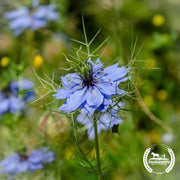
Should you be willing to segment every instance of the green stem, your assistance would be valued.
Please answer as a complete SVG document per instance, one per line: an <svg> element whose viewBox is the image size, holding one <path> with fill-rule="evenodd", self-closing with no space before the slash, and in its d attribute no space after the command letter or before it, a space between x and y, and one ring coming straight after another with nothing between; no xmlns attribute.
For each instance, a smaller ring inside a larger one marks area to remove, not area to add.
<svg viewBox="0 0 180 180"><path fill-rule="evenodd" d="M97 122L98 121L94 120L94 124L95 138L95 142L96 154L98 169L98 179L101 180L102 180L101 165L99 151L99 146L98 137L97 126Z"/></svg>
<svg viewBox="0 0 180 180"><path fill-rule="evenodd" d="M88 159L82 150L82 149L79 144L76 133L75 128L73 117L72 115L72 117L73 126L75 141L76 143L78 148L82 155L84 159L89 165L94 173L97 175L98 175L98 173Z"/></svg>

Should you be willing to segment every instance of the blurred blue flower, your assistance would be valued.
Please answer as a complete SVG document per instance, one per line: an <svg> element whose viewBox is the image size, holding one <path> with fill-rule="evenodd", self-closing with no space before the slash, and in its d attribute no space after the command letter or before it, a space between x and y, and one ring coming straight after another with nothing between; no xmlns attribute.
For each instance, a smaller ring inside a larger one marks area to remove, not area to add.
<svg viewBox="0 0 180 180"><path fill-rule="evenodd" d="M25 105L25 100L22 98L21 98L14 96L10 95L12 96L8 97L9 105L9 111L13 114L21 114L22 111Z"/></svg>
<svg viewBox="0 0 180 180"><path fill-rule="evenodd" d="M15 81L10 83L10 90L12 94L12 95L17 96L18 96L18 93L22 91L25 92L23 98L23 99L27 101L31 101L35 99L35 92L33 91L29 91L33 88L34 84L33 82L27 79L23 78L23 79L19 81Z"/></svg>
<svg viewBox="0 0 180 180"><path fill-rule="evenodd" d="M34 85L35 84L31 81L27 79L25 79L23 78L22 80L18 81L14 81L10 83L10 89L13 94L15 94L19 91L32 89Z"/></svg>
<svg viewBox="0 0 180 180"><path fill-rule="evenodd" d="M44 168L43 167L43 164L47 163L51 163L55 159L55 155L52 151L48 151L48 149L47 147L43 147L36 150L32 150L29 155L15 154L10 155L10 157L3 159L5 160L0 161L0 174L7 174L11 177L13 177L17 174L19 174L25 172L35 172L35 170Z"/></svg>
<svg viewBox="0 0 180 180"><path fill-rule="evenodd" d="M124 121L119 117L118 112L122 109L120 108L124 107L124 103L120 102L116 105L115 103L112 103L113 107L108 110L107 112L103 113L100 114L98 118L97 116L97 127L98 135L101 131L102 130L107 130L111 128L115 125L121 124ZM77 116L77 121L82 124L87 126L88 128L88 132L87 130L89 140L91 140L95 138L94 125L93 118L94 117L89 114L84 114L82 113Z"/></svg>
<svg viewBox="0 0 180 180"><path fill-rule="evenodd" d="M68 74L61 78L63 87L57 90L57 94L52 95L58 99L65 99L64 104L57 111L63 111L69 113L76 110L76 109L80 108L82 113L85 115L88 113L89 115L93 115L95 110L98 110L104 113L112 102L112 95L122 95L128 93L119 88L119 83L127 80L129 78L125 76L129 70L129 68L122 67L118 67L119 62L109 67L103 68L103 64L102 64L98 57L95 63L88 59L86 65L82 71L77 73Z"/></svg>
<svg viewBox="0 0 180 180"><path fill-rule="evenodd" d="M8 96L7 96L2 92L0 92L0 116L6 112L9 111L14 114L16 114L14 113L20 114L24 108L26 101L31 101L35 99L35 93L32 89L34 85L35 84L31 81L23 78L23 79L19 81L15 81L10 83L9 88Z"/></svg>
<svg viewBox="0 0 180 180"><path fill-rule="evenodd" d="M18 35L24 32L24 30L28 28L29 29L33 30L33 31L39 28L43 28L46 27L47 23L47 21L52 21L58 19L58 14L56 11L56 6L54 5L46 5L38 6L39 2L38 0L33 0L31 8L26 8L28 7L23 6L20 8L19 9L4 13L4 17L10 21L9 27L13 30L15 35Z"/></svg>

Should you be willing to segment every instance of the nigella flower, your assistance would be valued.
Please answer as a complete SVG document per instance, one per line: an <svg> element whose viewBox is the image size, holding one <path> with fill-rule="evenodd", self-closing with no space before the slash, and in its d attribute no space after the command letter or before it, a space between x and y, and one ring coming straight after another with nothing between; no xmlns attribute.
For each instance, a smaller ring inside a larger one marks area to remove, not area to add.
<svg viewBox="0 0 180 180"><path fill-rule="evenodd" d="M34 100L35 96L34 95L34 91L30 89L32 89L34 85L34 83L33 82L27 79L23 78L23 79L19 81L15 81L10 83L10 90L12 94L12 95L17 96L18 94L18 92L22 91L26 92L25 93L23 98L28 101Z"/></svg>
<svg viewBox="0 0 180 180"><path fill-rule="evenodd" d="M118 125L122 123L123 121L118 114L122 107L124 107L124 103L120 102L118 104L112 103L113 107L109 109L110 110L104 113L102 113L97 117L97 127L98 135L101 131L102 130L107 130L111 128L113 128L114 125ZM87 126L88 130L88 132L87 130L89 140L90 140L94 139L95 135L94 128L93 116L92 116L88 114L84 114L82 113L77 116L77 121L82 124Z"/></svg>
<svg viewBox="0 0 180 180"><path fill-rule="evenodd" d="M122 95L128 93L119 88L119 83L125 81L129 78L125 76L129 70L129 68L122 67L118 67L118 63L108 67L104 68L99 58L98 58L95 63L88 59L85 67L80 72L69 74L61 78L63 87L57 90L57 94L52 95L58 99L65 99L64 104L57 110L62 111L69 113L76 110L76 109L80 108L82 113L86 115L86 114L93 115L95 110L102 111L100 112L105 112L110 105L112 105L112 95Z"/></svg>
<svg viewBox="0 0 180 180"><path fill-rule="evenodd" d="M31 101L35 99L35 93L32 89L34 85L34 83L27 79L21 79L23 80L11 82L9 86L9 92L0 92L0 116L6 112L9 111L14 114L16 113L20 114L22 111L27 101Z"/></svg>
<svg viewBox="0 0 180 180"><path fill-rule="evenodd" d="M48 151L48 149L47 147L43 147L36 150L32 150L29 155L23 154L18 154L18 153L10 155L10 157L3 159L5 160L0 161L0 174L7 174L11 177L13 177L17 174L20 174L26 172L35 172L35 170L44 168L43 167L43 164L47 163L51 163L55 158L55 153L54 155L53 151Z"/></svg>
<svg viewBox="0 0 180 180"><path fill-rule="evenodd" d="M47 23L47 21L52 21L57 19L58 18L58 14L56 11L56 7L53 5L46 5L38 6L39 2L38 0L33 0L31 8L26 8L28 7L23 6L20 8L19 9L8 12L5 13L4 16L6 19L10 20L9 28L13 30L15 35L18 35L24 32L24 30L28 28L29 29L33 30L33 31L39 28L43 28L46 27Z"/></svg>

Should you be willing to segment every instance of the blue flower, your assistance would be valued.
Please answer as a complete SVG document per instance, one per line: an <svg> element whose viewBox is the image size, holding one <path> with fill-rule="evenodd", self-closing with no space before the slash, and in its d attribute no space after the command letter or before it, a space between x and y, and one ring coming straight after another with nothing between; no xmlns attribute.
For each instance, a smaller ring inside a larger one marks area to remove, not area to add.
<svg viewBox="0 0 180 180"><path fill-rule="evenodd" d="M8 96L4 95L6 94L2 92L0 92L0 116L6 112L9 111L14 114L16 114L14 113L20 114L24 108L25 105L27 101L31 101L35 99L35 93L32 89L34 85L35 84L31 81L23 78L22 80L18 81L11 82L9 88Z"/></svg>
<svg viewBox="0 0 180 180"><path fill-rule="evenodd" d="M20 114L21 113L25 105L25 100L22 98L21 98L14 96L11 95L8 99L9 103L9 111L13 114L17 114L15 113Z"/></svg>
<svg viewBox="0 0 180 180"><path fill-rule="evenodd" d="M25 79L23 78L22 80L18 81L14 81L10 83L10 89L13 94L15 94L19 91L32 89L34 85L35 84L31 81L27 79Z"/></svg>
<svg viewBox="0 0 180 180"><path fill-rule="evenodd" d="M47 21L52 21L57 19L58 18L58 14L56 11L56 7L53 5L46 5L38 6L39 2L38 0L33 0L31 9L24 6L23 6L20 8L19 9L4 13L4 17L10 21L9 27L13 30L15 35L18 35L24 32L24 30L28 28L29 29L33 30L33 31L39 28L43 28L46 27L47 23Z"/></svg>
<svg viewBox="0 0 180 180"><path fill-rule="evenodd" d="M112 95L122 95L127 93L120 88L119 85L121 82L125 81L129 78L125 76L129 70L129 68L122 67L118 67L119 62L109 67L103 68L103 64L102 64L98 57L95 63L88 59L85 67L80 72L69 74L61 78L63 87L57 90L57 94L52 95L57 99L65 99L64 104L57 111L63 111L69 113L74 111L80 107L82 113L86 115L86 114L93 115L95 110L102 111L100 112L105 112L110 105L112 105Z"/></svg>
<svg viewBox="0 0 180 180"><path fill-rule="evenodd" d="M120 102L116 105L115 103L112 103L113 107L109 109L110 110L104 113L101 113L97 118L97 127L98 135L101 131L102 130L107 130L111 128L115 125L121 124L124 121L119 117L118 112L122 109L120 108L124 107L124 103ZM87 126L88 128L88 132L87 130L89 140L90 140L94 139L95 135L94 128L93 116L92 116L89 114L84 114L82 113L77 116L77 121L82 124Z"/></svg>
<svg viewBox="0 0 180 180"><path fill-rule="evenodd" d="M48 151L48 148L47 147L41 148L40 148L36 150L32 150L29 155L15 154L10 155L10 157L3 159L5 160L0 161L0 174L7 174L11 177L13 177L17 174L20 174L26 172L35 172L35 170L44 168L43 167L43 164L47 163L51 163L55 159L55 155L52 151Z"/></svg>
<svg viewBox="0 0 180 180"><path fill-rule="evenodd" d="M31 90L33 88L34 84L33 82L27 79L23 78L23 79L19 81L15 81L10 83L10 90L12 94L12 95L17 96L19 95L17 94L21 91L25 92L23 98L23 99L27 101L31 101L35 99L35 92Z"/></svg>

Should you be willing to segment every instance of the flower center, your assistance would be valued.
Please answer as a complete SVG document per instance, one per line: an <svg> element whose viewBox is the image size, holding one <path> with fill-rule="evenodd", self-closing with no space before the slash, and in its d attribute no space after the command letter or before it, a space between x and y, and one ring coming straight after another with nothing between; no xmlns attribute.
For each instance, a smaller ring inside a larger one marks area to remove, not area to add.
<svg viewBox="0 0 180 180"><path fill-rule="evenodd" d="M25 161L29 158L28 157L27 155L20 155L19 153L20 159L20 161Z"/></svg>
<svg viewBox="0 0 180 180"><path fill-rule="evenodd" d="M88 89L91 85L92 86L97 82L95 78L93 76L93 69L91 68L87 69L89 70L84 71L83 76L82 74L81 78L83 82L83 85L87 87Z"/></svg>

